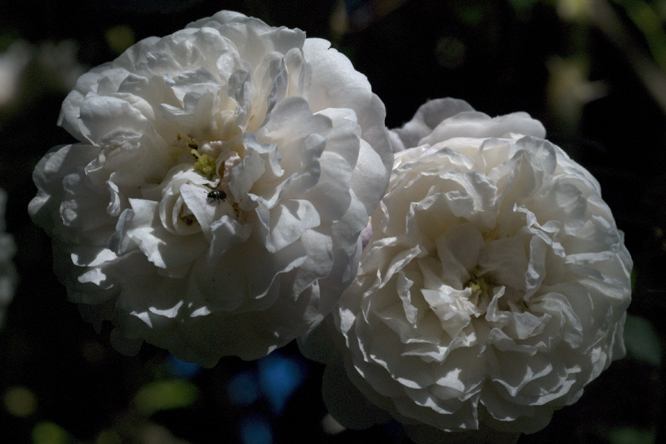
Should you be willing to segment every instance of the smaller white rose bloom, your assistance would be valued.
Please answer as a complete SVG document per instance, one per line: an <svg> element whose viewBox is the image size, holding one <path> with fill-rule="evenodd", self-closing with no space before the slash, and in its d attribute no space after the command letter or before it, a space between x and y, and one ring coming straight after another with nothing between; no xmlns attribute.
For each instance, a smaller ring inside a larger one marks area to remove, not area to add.
<svg viewBox="0 0 666 444"><path fill-rule="evenodd" d="M413 120L391 134L396 159L388 190L371 219L372 236L361 257L358 275L326 322L300 345L308 356L328 363L324 378L324 398L332 415L346 427L361 428L386 419L389 414L404 424L407 433L415 442L513 442L519 433L533 433L547 426L555 410L578 401L585 386L625 352L622 333L630 297L631 259L609 209L601 197L599 184L591 174L546 140L543 126L523 112L491 118L459 100L441 99L422 105ZM325 348L331 337L338 351Z"/></svg>
<svg viewBox="0 0 666 444"><path fill-rule="evenodd" d="M332 308L355 276L362 247L360 235L388 185L392 159L383 103L372 92L366 77L354 70L349 60L321 39L306 39L303 30L271 27L260 20L225 10L164 38L150 37L134 45L113 61L82 75L62 106L59 123L81 143L55 148L40 161L33 174L38 193L28 207L33 220L53 237L56 275L67 286L68 296L98 329L104 320L113 321L112 344L126 354L136 353L144 340L169 350L180 358L212 367L221 356L236 355L244 359L258 359L315 327Z"/></svg>
<svg viewBox="0 0 666 444"><path fill-rule="evenodd" d="M7 198L6 192L0 188L0 329L4 324L6 308L13 298L18 278L18 276L12 260L16 252L16 247L13 237L5 232L6 228L5 223L5 213Z"/></svg>

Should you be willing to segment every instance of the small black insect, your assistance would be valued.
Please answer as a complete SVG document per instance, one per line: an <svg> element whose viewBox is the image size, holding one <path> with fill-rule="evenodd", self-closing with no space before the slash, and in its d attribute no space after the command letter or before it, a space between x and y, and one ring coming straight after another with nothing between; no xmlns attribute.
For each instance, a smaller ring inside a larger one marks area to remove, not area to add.
<svg viewBox="0 0 666 444"><path fill-rule="evenodd" d="M216 201L222 201L226 198L226 194L224 191L220 190L212 190L207 194L207 198L211 201L208 203L212 203Z"/></svg>

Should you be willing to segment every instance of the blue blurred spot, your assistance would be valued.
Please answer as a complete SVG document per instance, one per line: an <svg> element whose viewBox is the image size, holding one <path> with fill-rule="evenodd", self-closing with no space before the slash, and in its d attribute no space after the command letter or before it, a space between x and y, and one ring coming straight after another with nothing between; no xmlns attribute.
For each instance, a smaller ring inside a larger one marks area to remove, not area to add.
<svg viewBox="0 0 666 444"><path fill-rule="evenodd" d="M245 418L241 421L240 429L241 438L244 444L272 444L273 440L272 431L270 424L264 417L257 415L252 415Z"/></svg>
<svg viewBox="0 0 666 444"><path fill-rule="evenodd" d="M274 414L280 414L284 408L288 398L303 381L305 376L304 366L296 360L282 355L278 352L274 352L258 361L259 376L262 390Z"/></svg>
<svg viewBox="0 0 666 444"><path fill-rule="evenodd" d="M363 27L368 25L374 16L373 8L371 2L367 0L345 0L344 3L347 15L353 25Z"/></svg>
<svg viewBox="0 0 666 444"><path fill-rule="evenodd" d="M167 358L167 365L169 370L172 375L176 377L189 379L193 377L200 372L201 366L195 363L191 363L183 361L179 359L172 355Z"/></svg>
<svg viewBox="0 0 666 444"><path fill-rule="evenodd" d="M249 370L235 374L229 382L227 389L228 395L231 402L237 405L243 406L247 406L255 402L261 395L259 386L259 382L254 371Z"/></svg>
<svg viewBox="0 0 666 444"><path fill-rule="evenodd" d="M382 425L382 428L389 434L393 436L398 436L402 434L403 428L402 424L396 420L392 418L386 422Z"/></svg>
<svg viewBox="0 0 666 444"><path fill-rule="evenodd" d="M347 10L348 11L352 12L362 6L365 2L362 0L344 0L344 4Z"/></svg>

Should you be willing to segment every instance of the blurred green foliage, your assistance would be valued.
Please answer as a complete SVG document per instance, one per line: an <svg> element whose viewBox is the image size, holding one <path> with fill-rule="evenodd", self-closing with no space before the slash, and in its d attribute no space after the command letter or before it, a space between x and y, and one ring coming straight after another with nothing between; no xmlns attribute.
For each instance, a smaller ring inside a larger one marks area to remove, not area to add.
<svg viewBox="0 0 666 444"><path fill-rule="evenodd" d="M67 444L71 443L69 435L63 428L52 422L41 422L36 424L32 431L32 438L33 444Z"/></svg>
<svg viewBox="0 0 666 444"><path fill-rule="evenodd" d="M611 429L609 433L609 439L611 444L653 444L655 441L655 436L654 432L636 429L637 428L625 427Z"/></svg>
<svg viewBox="0 0 666 444"><path fill-rule="evenodd" d="M179 379L172 379L174 380L154 381L146 384L140 388L134 398L134 402L139 413L149 416L159 411L188 407L198 399L198 391L197 387L187 380Z"/></svg>

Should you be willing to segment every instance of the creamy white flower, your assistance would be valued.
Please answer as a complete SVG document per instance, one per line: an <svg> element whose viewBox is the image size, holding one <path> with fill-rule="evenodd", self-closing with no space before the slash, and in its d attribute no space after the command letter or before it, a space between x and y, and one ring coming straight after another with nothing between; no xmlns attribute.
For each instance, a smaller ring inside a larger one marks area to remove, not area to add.
<svg viewBox="0 0 666 444"><path fill-rule="evenodd" d="M624 353L622 334L630 293L631 259L609 209L601 198L599 185L590 173L545 139L543 126L523 112L495 118L473 111L465 102L442 99L425 104L411 121L391 135L397 153L388 191L372 217L372 238L362 254L358 276L321 328L300 345L306 354L329 364L324 377L324 398L333 416L345 426L360 428L387 418L386 412L401 422L415 442L501 442L514 440L517 432L532 433L548 425L554 410L577 401L585 386ZM325 349L331 336L339 352ZM462 432L478 429L482 432L443 435L449 431Z"/></svg>
<svg viewBox="0 0 666 444"><path fill-rule="evenodd" d="M213 366L221 356L236 355L246 359L258 358L313 328L331 309L355 275L361 248L360 234L387 186L392 159L382 104L363 75L354 70L349 60L320 39L306 39L302 30L271 27L257 19L225 10L164 38L149 37L130 48L112 63L101 65L82 76L63 104L59 123L82 143L55 148L38 163L33 176L39 192L28 207L32 218L53 237L56 272L85 317L99 327L102 320L113 320L112 342L125 353L136 352L144 340L167 349L183 359Z"/></svg>
<svg viewBox="0 0 666 444"><path fill-rule="evenodd" d="M6 192L0 188L0 329L3 326L5 317L5 310L13 298L18 277L12 259L16 251L16 247L12 236L6 233L5 220L5 211L7 199Z"/></svg>

